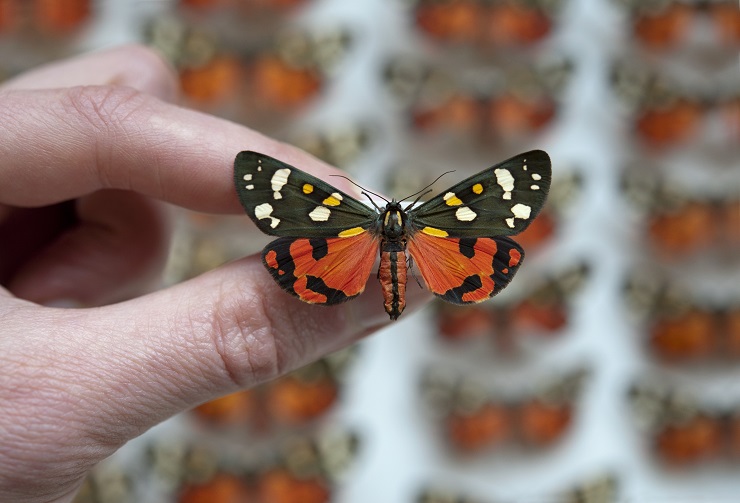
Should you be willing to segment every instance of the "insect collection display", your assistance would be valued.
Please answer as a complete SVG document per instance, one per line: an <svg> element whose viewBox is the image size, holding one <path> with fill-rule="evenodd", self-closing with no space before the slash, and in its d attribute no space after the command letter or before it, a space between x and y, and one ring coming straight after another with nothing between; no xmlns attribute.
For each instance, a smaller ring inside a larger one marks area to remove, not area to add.
<svg viewBox="0 0 740 503"><path fill-rule="evenodd" d="M86 480L75 503L171 502L176 503L476 502L521 501L600 503L649 500L734 501L740 450L740 267L740 71L736 63L740 36L740 6L733 0L89 0L0 0L0 78L10 77L31 66L116 42L138 41L156 48L177 70L184 106L219 115L300 147L344 170L361 188L349 193L280 159L234 145L234 192L247 214L224 217L180 211L165 280L170 285L251 253L262 253L265 282L276 281L286 292L279 307L299 299L322 308L363 295L366 283L381 282L377 310L396 322L379 334L271 382L203 404L151 430L99 465ZM438 298L420 312L404 307L410 290L429 289Z"/></svg>

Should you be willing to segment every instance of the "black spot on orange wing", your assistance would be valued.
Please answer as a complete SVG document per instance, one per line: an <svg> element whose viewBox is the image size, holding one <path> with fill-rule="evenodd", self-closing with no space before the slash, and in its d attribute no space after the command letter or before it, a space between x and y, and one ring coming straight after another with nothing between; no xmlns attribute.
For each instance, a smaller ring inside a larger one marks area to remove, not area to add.
<svg viewBox="0 0 740 503"><path fill-rule="evenodd" d="M456 304L464 304L468 303L464 299L465 294L474 292L482 288L482 281L479 275L474 275L472 276L468 276L460 286L450 289L440 297L444 300Z"/></svg>
<svg viewBox="0 0 740 503"><path fill-rule="evenodd" d="M328 252L328 247L326 239L320 238L310 238L309 242L313 250L312 255L313 259L317 261L326 256Z"/></svg>
<svg viewBox="0 0 740 503"><path fill-rule="evenodd" d="M477 239L478 238L461 238L459 243L459 247L460 253L469 258L473 258L475 254L475 249L474 249Z"/></svg>
<svg viewBox="0 0 740 503"><path fill-rule="evenodd" d="M329 287L321 278L309 275L310 276L306 276L306 289L323 296L327 299L327 304L335 304L347 301L353 297L347 296L343 291Z"/></svg>

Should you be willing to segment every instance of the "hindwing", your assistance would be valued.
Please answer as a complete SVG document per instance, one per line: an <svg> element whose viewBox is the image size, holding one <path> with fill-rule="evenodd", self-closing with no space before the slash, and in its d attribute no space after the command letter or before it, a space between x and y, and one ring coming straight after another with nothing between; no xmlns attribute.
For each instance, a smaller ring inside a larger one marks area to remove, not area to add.
<svg viewBox="0 0 740 503"><path fill-rule="evenodd" d="M524 257L524 252L518 244L506 237L460 238L449 238L433 236L420 232L413 235L408 242L408 250L428 288L436 295L446 301L456 304L467 304L481 302L495 295L509 283L519 268Z"/></svg>
<svg viewBox="0 0 740 503"><path fill-rule="evenodd" d="M536 216L544 204L551 183L551 165L549 156L544 151L534 150L514 157L485 170L461 182L409 212L409 222L413 229L436 237L470 237L515 235L523 231Z"/></svg>
<svg viewBox="0 0 740 503"><path fill-rule="evenodd" d="M364 290L378 251L377 238L366 232L354 236L343 238L304 238L282 237L268 244L262 254L263 263L276 281L286 291L308 303L332 305L347 301L359 294Z"/></svg>
<svg viewBox="0 0 740 503"><path fill-rule="evenodd" d="M239 199L246 212L263 233L278 236L329 237L354 235L370 228L377 215L373 210L336 188L307 173L266 155L244 150L238 154L235 161L234 178Z"/></svg>

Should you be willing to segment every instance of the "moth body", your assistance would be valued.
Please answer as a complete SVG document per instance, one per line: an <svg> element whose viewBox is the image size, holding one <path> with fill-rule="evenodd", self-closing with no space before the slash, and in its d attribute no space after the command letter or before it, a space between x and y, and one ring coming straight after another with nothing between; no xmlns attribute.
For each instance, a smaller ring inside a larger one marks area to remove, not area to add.
<svg viewBox="0 0 740 503"><path fill-rule="evenodd" d="M406 249L407 245L406 214L397 201L391 201L386 207L382 215L382 226L380 230L380 265L378 271L378 278L381 284L384 300L384 308L392 320L396 320L404 310L406 304L405 299L407 271Z"/></svg>

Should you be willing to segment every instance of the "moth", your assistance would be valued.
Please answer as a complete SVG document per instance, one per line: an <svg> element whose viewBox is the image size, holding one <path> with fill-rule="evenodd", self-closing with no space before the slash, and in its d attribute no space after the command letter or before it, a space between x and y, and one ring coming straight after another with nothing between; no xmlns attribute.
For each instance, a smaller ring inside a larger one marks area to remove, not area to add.
<svg viewBox="0 0 740 503"><path fill-rule="evenodd" d="M380 208L371 198L372 208L325 182L277 159L252 151L241 151L235 159L234 176L237 195L246 212L262 232L279 238L265 246L262 255L263 263L277 283L287 292L308 303L334 305L354 298L363 291L379 252L380 263L377 275L382 287L385 310L393 321L399 318L406 305L405 295L408 271L415 264L427 288L443 300L455 304L469 304L481 302L497 294L509 283L522 263L525 251L508 236L523 232L544 205L551 181L551 161L545 151L535 150L511 158L470 177L418 206L418 198L407 208L393 198Z"/></svg>

